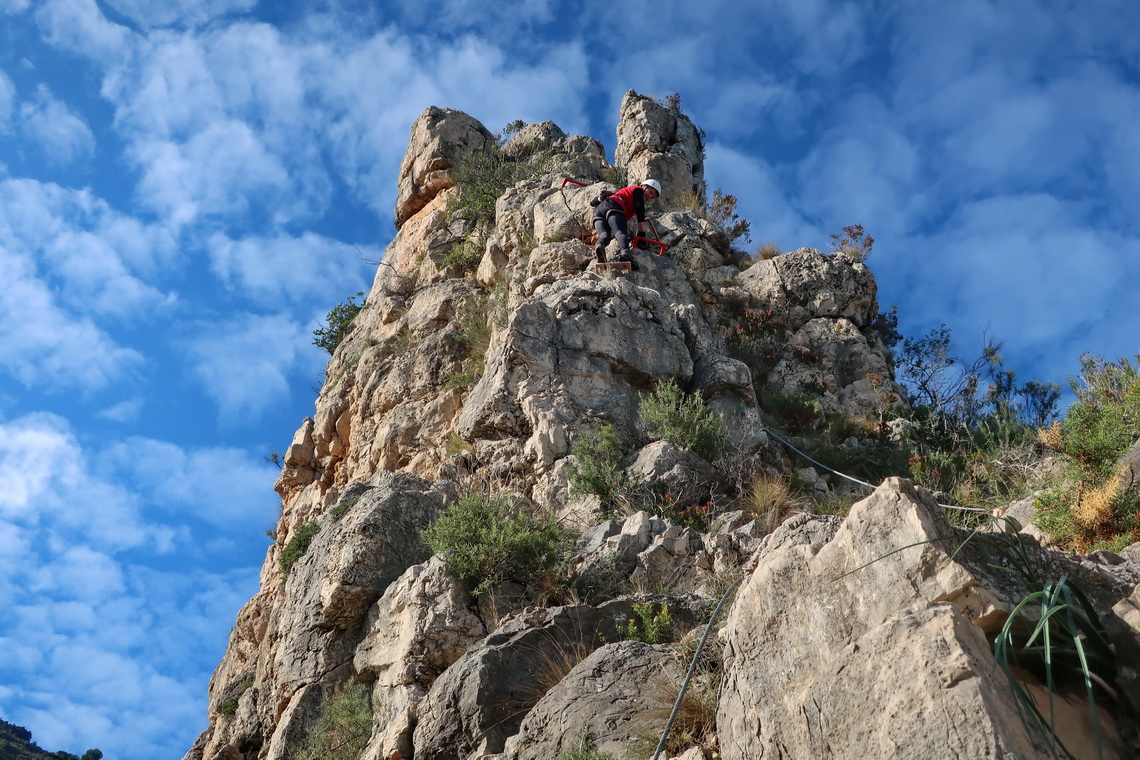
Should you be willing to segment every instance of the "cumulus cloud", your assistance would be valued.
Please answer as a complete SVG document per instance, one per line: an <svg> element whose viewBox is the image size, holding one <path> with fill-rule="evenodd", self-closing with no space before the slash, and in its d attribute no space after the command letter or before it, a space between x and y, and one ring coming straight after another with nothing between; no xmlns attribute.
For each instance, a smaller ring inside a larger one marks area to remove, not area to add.
<svg viewBox="0 0 1140 760"><path fill-rule="evenodd" d="M360 260L362 255L378 261L384 252L371 249L361 251L346 244L311 233L306 233L298 237L282 234L270 237L233 240L221 234L212 237L209 246L212 268L217 277L231 289L239 290L254 302L266 306L286 301L296 304L303 304L315 298L325 301L342 300L348 292L362 282L363 265Z"/></svg>
<svg viewBox="0 0 1140 760"><path fill-rule="evenodd" d="M66 50L104 62L118 59L131 51L131 33L125 28L106 19L94 0L47 0L35 10L35 19L45 37L50 43Z"/></svg>
<svg viewBox="0 0 1140 760"><path fill-rule="evenodd" d="M94 152L94 136L85 122L60 101L45 87L41 86L33 100L22 105L19 115L21 130L25 137L39 148L49 161L56 163L68 163L74 160L90 157Z"/></svg>
<svg viewBox="0 0 1140 760"><path fill-rule="evenodd" d="M115 469L129 478L148 505L167 512L196 517L227 530L249 531L270 520L275 500L272 485L278 473L274 467L242 450L216 447L189 450L172 443L137 437L133 437L109 447L106 456Z"/></svg>
<svg viewBox="0 0 1140 760"><path fill-rule="evenodd" d="M120 344L99 319L105 316L133 320L171 303L174 296L147 282L168 267L175 252L172 237L164 228L149 226L117 213L87 191L70 191L55 184L15 179L0 180L0 258L8 281L0 296L0 368L27 385L39 385L56 391L65 388L98 389L128 378L143 362L138 350Z"/></svg>
<svg viewBox="0 0 1140 760"><path fill-rule="evenodd" d="M141 398L134 398L116 403L111 406L97 412L97 416L101 418L121 423L130 422L138 419L140 413L145 404L145 400Z"/></svg>
<svg viewBox="0 0 1140 760"><path fill-rule="evenodd" d="M89 318L68 313L58 306L50 289L27 268L27 261L0 247L0 265L7 273L7 282L0 294L0 368L27 386L39 385L57 391L69 388L100 389L125 378L142 363L142 356L134 349L123 347Z"/></svg>
<svg viewBox="0 0 1140 760"><path fill-rule="evenodd" d="M12 117L16 100L16 94L14 86L8 76L2 71L0 71L0 134L3 134L9 127L9 123Z"/></svg>
<svg viewBox="0 0 1140 760"><path fill-rule="evenodd" d="M214 19L220 16L248 11L256 5L257 0L107 0L107 4L119 13L127 17L139 27L148 28L176 25L198 25Z"/></svg>
<svg viewBox="0 0 1140 760"><path fill-rule="evenodd" d="M237 216L250 212L250 196L268 194L267 205L281 199L288 187L288 173L278 156L272 155L249 125L236 121L225 121L211 125L182 144L167 142L141 143L134 151L135 157L144 168L144 175L139 185L140 198L176 226L195 221L200 215Z"/></svg>
<svg viewBox="0 0 1140 760"><path fill-rule="evenodd" d="M97 745L110 757L179 756L206 722L199 700L205 692L209 666L218 659L236 610L256 589L256 546L263 543L250 528L254 500L270 511L266 482L272 477L242 452L219 449L186 450L161 441L130 439L96 451L86 449L63 418L39 412L0 422L0 476L5 482L0 505L0 645L9 656L0 659L0 712L9 720L33 728L40 744L80 752ZM198 514L200 507L208 520L235 533L234 552L212 570L204 569L188 546L188 514ZM213 492L192 492L181 478L221 484ZM147 454L160 449L176 466L166 474ZM178 562L167 567L170 536L181 535ZM155 490L173 490L166 503L183 509L157 509Z"/></svg>
<svg viewBox="0 0 1140 760"><path fill-rule="evenodd" d="M149 307L168 301L172 296L147 283L168 269L177 255L175 240L168 229L159 225L150 225L118 212L87 190L71 190L55 184L23 179L0 180L0 245L34 263L29 268L33 270L44 268L65 296L70 306L81 312L105 312L121 314L127 309Z"/></svg>
<svg viewBox="0 0 1140 760"><path fill-rule="evenodd" d="M757 245L767 242L774 242L786 251L805 246L819 247L824 236L816 226L804 216L804 211L786 191L792 178L781 175L779 170L756 156L743 154L717 142L711 142L707 147L706 178L710 185L710 195L717 187L738 197L737 214L751 223L751 241Z"/></svg>
<svg viewBox="0 0 1140 760"><path fill-rule="evenodd" d="M220 418L227 424L258 419L265 411L289 397L290 379L305 363L305 358L314 356L311 332L288 316L243 314L199 327L197 335L188 341L188 355L192 373L202 385L208 396L218 405Z"/></svg>

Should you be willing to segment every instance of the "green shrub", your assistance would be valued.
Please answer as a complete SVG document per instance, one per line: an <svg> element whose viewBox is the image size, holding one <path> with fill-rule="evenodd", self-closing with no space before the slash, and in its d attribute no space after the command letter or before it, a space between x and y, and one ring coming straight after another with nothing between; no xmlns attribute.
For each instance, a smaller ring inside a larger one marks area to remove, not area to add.
<svg viewBox="0 0 1140 760"><path fill-rule="evenodd" d="M465 270L475 269L483 257L485 238L481 235L472 235L452 247L443 257L442 262L445 267L457 266Z"/></svg>
<svg viewBox="0 0 1140 760"><path fill-rule="evenodd" d="M667 605L662 605L655 611L656 604L648 603L636 603L631 606L635 617L629 619L626 624L617 626L618 632L622 640L630 640L650 644L658 644L670 642L674 634L674 624Z"/></svg>
<svg viewBox="0 0 1140 760"><path fill-rule="evenodd" d="M507 580L530 586L555 573L570 549L568 534L556 524L534 515L512 509L505 498L471 494L452 504L443 515L423 532L424 539L433 552L441 554L448 570L471 586L473 594L478 597Z"/></svg>
<svg viewBox="0 0 1140 760"><path fill-rule="evenodd" d="M611 425L603 425L598 434L588 433L577 437L570 446L570 453L575 457L566 470L572 496L596 495L600 500L602 515L606 517L616 516L621 496L628 487L628 479L620 464L631 451L619 438Z"/></svg>
<svg viewBox="0 0 1140 760"><path fill-rule="evenodd" d="M357 760L370 739L375 723L370 705L368 690L363 684L353 682L346 685L339 693L323 702L318 719L306 734L304 742L293 756L293 760Z"/></svg>
<svg viewBox="0 0 1140 760"><path fill-rule="evenodd" d="M1140 373L1126 357L1117 362L1107 362L1095 357L1082 357L1081 379L1073 383L1077 399L1059 428L1062 460L1065 464L1065 479L1051 488L1037 503L1039 525L1065 547L1083 552L1101 548L1115 549L1140 539L1140 496L1123 482L1123 473L1116 470L1122 456L1140 436Z"/></svg>
<svg viewBox="0 0 1140 760"><path fill-rule="evenodd" d="M231 717L236 714L241 696L252 687L254 682L251 680L246 680L239 685L236 693L231 696L220 704L218 709L220 714L225 717Z"/></svg>
<svg viewBox="0 0 1140 760"><path fill-rule="evenodd" d="M346 303L337 304L326 316L327 325L313 331L314 338L313 344L325 350L331 355L348 334L354 319L363 307L363 303L357 305L355 298L363 296L363 290L354 296L349 296Z"/></svg>
<svg viewBox="0 0 1140 760"><path fill-rule="evenodd" d="M458 339L468 350L463 369L448 376L444 382L445 389L472 387L482 377L494 326L502 321L504 312L506 291L501 285L490 289L476 292L462 299L456 308L453 324Z"/></svg>
<svg viewBox="0 0 1140 760"><path fill-rule="evenodd" d="M279 559L279 564L283 580L287 578L292 567L306 552L312 540L320 528L319 524L313 520L299 527L282 550Z"/></svg>
<svg viewBox="0 0 1140 760"><path fill-rule="evenodd" d="M709 461L716 459L728 449L727 428L722 417L705 406L698 394L686 394L673 380L660 385L656 391L642 397L639 406L639 414L655 435L680 448L688 449Z"/></svg>
<svg viewBox="0 0 1140 760"><path fill-rule="evenodd" d="M331 509L332 518L339 518L349 510L359 501L359 497L350 497L352 498L344 499Z"/></svg>
<svg viewBox="0 0 1140 760"><path fill-rule="evenodd" d="M464 219L471 223L471 231L467 238L456 245L444 256L443 265L472 269L479 263L496 218L496 203L500 196L518 182L558 171L560 167L559 160L549 150L536 152L519 158L509 157L503 150L506 138L516 130L513 122L495 141L470 151L459 161L456 171L456 185L459 191L448 200L447 213L454 218Z"/></svg>

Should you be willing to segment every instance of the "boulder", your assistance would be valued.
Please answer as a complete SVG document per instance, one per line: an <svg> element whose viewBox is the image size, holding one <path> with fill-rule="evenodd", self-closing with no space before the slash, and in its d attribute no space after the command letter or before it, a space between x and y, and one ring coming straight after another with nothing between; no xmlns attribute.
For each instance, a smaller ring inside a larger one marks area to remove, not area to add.
<svg viewBox="0 0 1140 760"><path fill-rule="evenodd" d="M792 537L816 520L806 516L794 518L763 543L754 560L755 567L738 593L726 623L725 677L717 719L722 758L738 760L775 755L787 758L1047 757L1043 740L1021 719L1010 685L995 664L986 635L997 631L1027 590L1015 575L993 567L1021 554L1010 535L956 535L931 496L904 479L892 478L854 507L830 540L824 533L809 541ZM1109 580L1076 563L1070 563L1069 576L1103 606L1127 593L1125 579ZM1063 738L1070 747L1090 747L1088 715L1079 695L1063 695L1077 724ZM1101 716L1107 757L1126 757L1117 721L1104 710ZM1042 573L1055 572L1058 558L1022 546Z"/></svg>
<svg viewBox="0 0 1140 760"><path fill-rule="evenodd" d="M532 608L507 618L494 633L470 649L437 679L419 706L414 738L415 760L461 760L502 752L507 738L516 733L526 713L566 671L602 643L601 638L617 639L617 626L630 616L631 602L617 600L599 608L580 605L541 609Z"/></svg>
<svg viewBox="0 0 1140 760"><path fill-rule="evenodd" d="M369 745L369 753L386 760L410 759L413 755L412 733L419 704L436 678L486 633L482 621L470 609L471 600L465 586L445 570L441 557L436 556L426 563L411 566L368 611L364 637L355 652L353 663L360 677L372 683L372 704L383 706L385 720L379 722Z"/></svg>
<svg viewBox="0 0 1140 760"><path fill-rule="evenodd" d="M601 647L577 664L557 685L550 689L521 722L518 733L506 741L504 760L552 760L569 754L578 748L584 733L599 751L622 756L633 739L651 735L662 728L672 706L670 700L683 676L671 647L623 640ZM658 720L649 723L647 713Z"/></svg>

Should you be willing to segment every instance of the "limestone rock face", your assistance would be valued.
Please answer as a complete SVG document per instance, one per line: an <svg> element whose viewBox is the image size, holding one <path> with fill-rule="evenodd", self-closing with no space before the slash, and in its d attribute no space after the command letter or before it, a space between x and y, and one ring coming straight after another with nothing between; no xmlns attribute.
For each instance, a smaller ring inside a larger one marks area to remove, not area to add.
<svg viewBox="0 0 1140 760"><path fill-rule="evenodd" d="M398 228L443 190L455 184L454 170L464 151L483 147L495 138L481 123L462 112L432 106L425 110L412 126L408 149L401 164L399 175L397 200L395 210L395 223Z"/></svg>
<svg viewBox="0 0 1140 760"><path fill-rule="evenodd" d="M997 545L964 543L966 534L947 542L953 534L935 501L903 479L889 479L874 494L856 505L831 539L804 543L773 535L756 554L755 568L739 591L726 624L725 679L717 717L722 756L728 760L773 756L865 758L940 757L950 750L960 757L1047 757L1041 739L1019 718L1010 687L994 663L985 634L999 629L1025 590L989 565ZM1090 746L1087 724L1065 739L1070 746ZM1123 751L1108 719L1103 724L1111 751Z"/></svg>
<svg viewBox="0 0 1140 760"><path fill-rule="evenodd" d="M625 96L621 105L615 163L627 170L630 182L639 182L650 177L657 179L662 185L661 205L666 209L680 206L688 193L702 200L705 196L703 142L699 131L689 118L678 110L660 104L651 98L639 95L631 89Z"/></svg>
<svg viewBox="0 0 1140 760"><path fill-rule="evenodd" d="M473 390L457 421L458 434L466 439L508 435L526 437L526 447L540 472L569 452L568 434L586 414L615 423L621 430L633 430L638 393L654 380L675 378L686 384L693 368L683 329L668 303L655 291L636 287L626 280L606 280L592 277L557 281L541 288L515 310L506 328L504 340L489 357L486 373ZM651 353L641 349L649 339L657 346Z"/></svg>
<svg viewBox="0 0 1140 760"><path fill-rule="evenodd" d="M223 704L237 705L228 718L218 718L200 742L200 757L209 758L221 750L249 753L277 741L282 753L293 748L288 740L312 717L313 706L320 701L324 682L336 683L349 671L369 608L406 568L426 558L419 534L449 497L447 492L406 474L380 473L367 485L354 486L342 502L343 510L334 510L315 521L319 529L283 580L277 552L271 551L263 571L263 591L241 610L226 653L211 682L211 713L219 716Z"/></svg>
<svg viewBox="0 0 1140 760"><path fill-rule="evenodd" d="M436 681L420 705L414 739L416 760L460 760L503 751L506 739L516 733L524 715L542 696L559 670L573 665L600 644L598 636L617 638L616 627L630 615L630 603L619 601L597 608L582 605L528 611L505 621L498 630L467 652Z"/></svg>
<svg viewBox="0 0 1140 760"><path fill-rule="evenodd" d="M436 557L426 563L412 566L392 585L369 611L363 639L356 649L353 663L359 677L372 682L372 703L384 706L385 719L379 722L369 747L370 756L392 759L413 757L411 737L419 704L436 678L458 659L467 648L485 635L483 622L470 609L470 598L466 589L446 571L440 558Z"/></svg>
<svg viewBox="0 0 1140 760"><path fill-rule="evenodd" d="M749 294L749 328L767 335L778 335L782 348L772 358L773 365L764 379L767 391L787 396L808 395L817 398L825 407L843 411L852 416L874 419L882 409L902 397L902 389L893 381L893 367L881 338L869 326L877 313L876 284L865 264L842 254L825 255L816 250L806 248L756 263L739 274L740 287Z"/></svg>
<svg viewBox="0 0 1140 760"><path fill-rule="evenodd" d="M808 497L791 496L771 512L748 506L752 477L796 477L822 499L833 489L813 468L784 454L771 424L774 397L795 396L888 434L881 410L898 391L889 354L876 330L876 281L862 261L805 248L742 270L722 229L676 204L687 192L705 193L700 131L678 110L630 92L623 101L615 160L636 180L652 174L665 185L665 203L650 212L667 252L635 251L638 270L621 276L594 272L590 199L606 186L605 150L592 138L567 135L551 121L521 127L502 151L529 175L501 191L490 228L448 214L460 161L495 137L465 113L429 107L415 123L398 181L397 226L366 299L330 358L320 395L288 447L277 485L283 509L263 565L260 592L239 612L227 650L210 683L209 725L184 760L290 760L330 697L352 680L369 686L376 725L360 760L492 760L557 758L586 730L599 747L622 755L637 721L657 721L659 692L647 674L676 675L675 651L621 639L640 610L668 605L680 633L690 636L746 567L748 575L713 646L727 655L716 729L722 758L1041 757L1041 746L1020 720L986 642L1027 590L991 566L1010 533L975 537L960 550L945 539L954 534L930 498L904 481L890 480L843 519L810 514ZM572 559L550 585L496 589L496 597L476 599L422 544L421 531L460 496L472 492L508 495L516 508L548 514L581 529ZM1140 705L1139 555L1103 553L1082 559L1045 551L1024 536L1028 554L1044 576L1073 578L1098 608L1121 663L1114 684L1120 704ZM725 420L732 454L712 462L655 436L638 409L643 396L671 380ZM614 464L622 493L606 506L621 515L600 522L598 493L580 495L569 476L587 455L574 444L608 424L621 445ZM1108 714L1110 757L1128 756ZM1079 698L1066 709L1083 744ZM833 442L857 455L862 438ZM703 749L693 746L681 758L699 760Z"/></svg>
<svg viewBox="0 0 1140 760"><path fill-rule="evenodd" d="M670 647L626 641L607 645L596 650L581 662L542 698L521 722L518 732L507 741L503 755L506 760L547 760L569 754L577 748L584 731L598 750L620 756L635 736L657 730L661 713L667 714L672 705L664 700L683 678ZM653 722L646 721L647 713L653 715Z"/></svg>

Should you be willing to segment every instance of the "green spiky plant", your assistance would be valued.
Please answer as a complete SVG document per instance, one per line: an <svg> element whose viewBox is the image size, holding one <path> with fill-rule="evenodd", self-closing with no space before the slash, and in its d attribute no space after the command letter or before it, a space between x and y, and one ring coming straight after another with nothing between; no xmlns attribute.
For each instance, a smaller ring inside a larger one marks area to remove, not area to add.
<svg viewBox="0 0 1140 760"><path fill-rule="evenodd" d="M1116 670L1116 658L1106 631L1088 597L1065 576L1044 581L1035 571L1019 535L1015 534L1009 540L1015 555L1013 568L1000 568L1016 574L1031 590L1012 610L993 642L994 657L1010 685L1023 718L1044 738L1053 757L1076 758L1058 736L1055 699L1063 681L1076 676L1088 701L1097 758L1103 758L1103 740L1097 706L1097 692L1113 695ZM1041 677L1047 689L1047 716L1039 707L1014 668L1030 671Z"/></svg>

